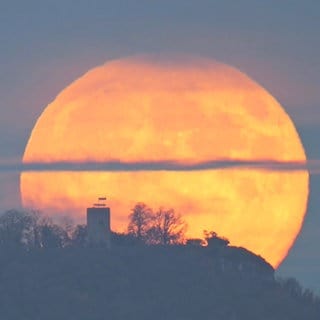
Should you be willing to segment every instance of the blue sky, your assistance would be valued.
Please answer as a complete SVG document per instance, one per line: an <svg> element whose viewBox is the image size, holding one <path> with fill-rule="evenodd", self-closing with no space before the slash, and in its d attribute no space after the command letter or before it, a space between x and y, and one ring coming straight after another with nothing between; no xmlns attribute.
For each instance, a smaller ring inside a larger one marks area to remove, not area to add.
<svg viewBox="0 0 320 320"><path fill-rule="evenodd" d="M45 107L65 86L91 68L111 59L137 54L158 53L172 54L183 53L213 58L236 67L246 73L262 85L278 99L295 122L303 141L309 158L320 159L319 135L320 131L320 36L320 2L313 0L223 1L191 1L187 0L137 1L82 1L60 0L50 1L13 1L1 1L0 8L0 161L15 161L20 159L34 123ZM311 192L308 212L304 227L294 247L280 269L281 274L294 276L309 287L320 288L320 252L317 247L320 242L319 199L320 177L314 174L311 178ZM19 205L19 175L15 173L0 173L0 209Z"/></svg>

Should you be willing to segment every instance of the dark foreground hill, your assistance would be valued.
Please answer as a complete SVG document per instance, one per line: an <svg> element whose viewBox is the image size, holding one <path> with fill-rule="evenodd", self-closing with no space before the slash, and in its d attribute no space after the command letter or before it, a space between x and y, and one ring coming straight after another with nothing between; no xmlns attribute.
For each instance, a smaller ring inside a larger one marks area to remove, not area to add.
<svg viewBox="0 0 320 320"><path fill-rule="evenodd" d="M208 248L187 246L151 247L123 247L114 247L108 251L102 248L74 248L22 251L2 250L0 257L0 320L54 320L58 319L75 320L134 319L171 320L206 319L247 320L293 320L297 319L320 320L320 302L311 292L302 290L296 280L275 281L272 268L260 258L243 249L228 247L221 251Z"/></svg>

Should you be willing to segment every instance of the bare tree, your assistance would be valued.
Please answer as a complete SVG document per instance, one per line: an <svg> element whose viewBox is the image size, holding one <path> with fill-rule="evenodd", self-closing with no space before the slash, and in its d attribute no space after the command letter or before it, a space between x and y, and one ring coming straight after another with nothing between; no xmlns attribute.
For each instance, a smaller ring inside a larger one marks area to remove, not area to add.
<svg viewBox="0 0 320 320"><path fill-rule="evenodd" d="M0 216L0 245L7 247L21 247L29 249L36 248L50 248L54 247L59 248L68 246L70 244L73 225L71 220L66 218L59 224L54 223L51 218L36 210L8 210Z"/></svg>
<svg viewBox="0 0 320 320"><path fill-rule="evenodd" d="M74 246L81 247L85 247L87 243L87 226L85 225L77 225L74 230L72 234L72 242Z"/></svg>
<svg viewBox="0 0 320 320"><path fill-rule="evenodd" d="M41 227L46 224L47 224L50 219L46 216L40 211L35 209L33 209L25 211L25 213L28 217L30 222L30 224L28 232L26 232L24 237L24 241L28 248L41 248L42 246L42 240L41 231L42 233Z"/></svg>
<svg viewBox="0 0 320 320"><path fill-rule="evenodd" d="M159 210L155 213L153 217L152 226L148 231L147 242L151 244L156 244L169 245L183 243L184 239L185 232L187 227L185 222L182 220L181 215L175 213L174 209L169 209L159 208Z"/></svg>
<svg viewBox="0 0 320 320"><path fill-rule="evenodd" d="M74 219L66 214L62 216L58 219L57 224L63 228L67 233L70 238L71 238L74 231L75 231L76 227Z"/></svg>
<svg viewBox="0 0 320 320"><path fill-rule="evenodd" d="M21 246L25 245L29 237L29 234L32 227L32 218L27 212L16 210L9 210L0 216L0 244L8 246Z"/></svg>
<svg viewBox="0 0 320 320"><path fill-rule="evenodd" d="M144 241L150 228L150 224L153 218L152 209L150 208L145 204L140 202L136 204L131 213L129 216L130 222L129 220L128 231L129 234L134 236L138 241Z"/></svg>
<svg viewBox="0 0 320 320"><path fill-rule="evenodd" d="M65 247L68 243L69 242L69 238L67 232L60 226L56 224L48 223L49 224L42 225L41 228L41 244L42 248L61 248Z"/></svg>

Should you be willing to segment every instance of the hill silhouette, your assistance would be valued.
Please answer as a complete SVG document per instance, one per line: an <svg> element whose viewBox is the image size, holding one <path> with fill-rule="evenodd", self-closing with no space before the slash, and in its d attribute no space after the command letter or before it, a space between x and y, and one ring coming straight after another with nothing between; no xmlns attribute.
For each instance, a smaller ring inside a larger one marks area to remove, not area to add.
<svg viewBox="0 0 320 320"><path fill-rule="evenodd" d="M320 320L320 299L309 290L303 289L295 279L275 280L274 269L264 259L243 248L229 246L228 239L218 237L215 232L206 232L207 246L202 246L201 239L191 239L183 242L179 219L170 211L158 214L151 224L140 223L132 226L131 231L127 234L111 233L111 247L88 246L86 226L73 226L66 220L63 225L58 225L36 212L28 213L11 210L0 216L0 319L9 320L54 320L58 319L77 320L134 319L173 320L203 319L218 320L270 320L297 319ZM164 224L172 228L162 228L160 223L164 218L171 223Z"/></svg>
<svg viewBox="0 0 320 320"><path fill-rule="evenodd" d="M281 281L274 280L272 267L260 258L243 249L230 247L220 252L201 247L183 246L114 246L109 252L103 248L82 248L72 247L61 249L31 250L1 250L0 267L0 307L2 319L46 320L61 319L75 320L132 319L246 319L291 319L319 319L320 311L320 302L311 292L302 290L298 283L292 279Z"/></svg>

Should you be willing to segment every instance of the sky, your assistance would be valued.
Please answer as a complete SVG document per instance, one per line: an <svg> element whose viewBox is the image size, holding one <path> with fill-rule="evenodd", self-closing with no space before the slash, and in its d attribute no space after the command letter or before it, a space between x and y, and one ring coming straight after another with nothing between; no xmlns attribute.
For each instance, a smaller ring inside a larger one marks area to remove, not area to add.
<svg viewBox="0 0 320 320"><path fill-rule="evenodd" d="M20 1L11 0L0 2L0 163L20 162L31 131L39 115L63 88L90 69L112 59L141 54L187 54L215 59L235 67L244 72L264 87L281 103L296 125L309 159L320 159L320 62L320 2L316 0L274 0L262 1L168 0L156 1L144 0L110 1L106 0ZM310 193L308 210L303 229L289 255L278 271L278 275L296 277L302 284L320 292L320 221L319 217L320 205L320 175L312 174L310 182ZM19 173L2 171L0 175L0 210L20 206L19 183Z"/></svg>

